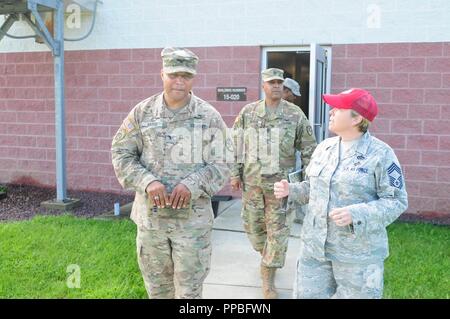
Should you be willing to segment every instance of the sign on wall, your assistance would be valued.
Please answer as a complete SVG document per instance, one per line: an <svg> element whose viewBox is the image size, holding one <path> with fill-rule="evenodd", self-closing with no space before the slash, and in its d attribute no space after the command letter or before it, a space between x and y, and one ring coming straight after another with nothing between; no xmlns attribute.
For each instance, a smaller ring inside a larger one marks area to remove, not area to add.
<svg viewBox="0 0 450 319"><path fill-rule="evenodd" d="M246 101L247 99L247 88L245 87L217 87L216 92L217 95L216 100L219 101Z"/></svg>

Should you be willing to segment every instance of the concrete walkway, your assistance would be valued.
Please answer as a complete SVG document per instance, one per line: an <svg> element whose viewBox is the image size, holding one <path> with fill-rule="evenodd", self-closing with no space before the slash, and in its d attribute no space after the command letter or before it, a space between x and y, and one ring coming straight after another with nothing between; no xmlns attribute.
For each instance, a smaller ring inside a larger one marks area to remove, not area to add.
<svg viewBox="0 0 450 319"><path fill-rule="evenodd" d="M212 254L211 269L209 274L205 281L204 287L203 298L208 299L259 299L263 298L261 288L261 281L259 273L260 257L259 253L254 251L244 231L240 216L241 204L241 199L235 199L225 202L220 202L219 207L218 216L215 220L212 235ZM285 266L282 269L277 271L276 280L276 286L279 293L279 298L286 299L290 299L292 295L292 287L294 280L296 260L299 248L299 239L300 225L293 222Z"/></svg>

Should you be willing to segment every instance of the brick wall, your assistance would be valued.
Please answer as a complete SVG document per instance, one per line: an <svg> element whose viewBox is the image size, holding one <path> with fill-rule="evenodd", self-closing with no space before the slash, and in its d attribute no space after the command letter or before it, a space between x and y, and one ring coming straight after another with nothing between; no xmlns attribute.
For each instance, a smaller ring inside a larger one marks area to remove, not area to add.
<svg viewBox="0 0 450 319"><path fill-rule="evenodd" d="M351 87L362 87L371 91L379 103L380 113L371 130L375 135L388 143L395 149L405 172L410 202L409 212L426 211L450 211L450 43L404 43L394 44L333 45L332 78L332 92L338 92ZM114 191L122 191L113 173L109 152L111 139L126 114L137 102L161 90L159 49L125 49L121 50L66 51L66 110L68 188ZM45 185L55 185L55 179L53 63L50 53L0 53L0 174L0 182L16 181L25 176ZM229 126L245 102L215 102L215 90L216 86L244 86L248 88L248 102L259 98L260 47L226 47L192 48L200 57L199 71L194 88L196 94L212 103L220 112ZM227 186L221 194L231 193Z"/></svg>
<svg viewBox="0 0 450 319"><path fill-rule="evenodd" d="M374 135L385 141L394 148L405 172L410 205L408 212L427 211L450 212L450 43L395 43L389 44L340 45L333 46L332 77L332 91L338 92L351 87L360 87L370 90L379 103L379 115L371 129Z"/></svg>
<svg viewBox="0 0 450 319"><path fill-rule="evenodd" d="M137 102L162 90L160 75L161 64L160 49L126 49L122 50L66 51L65 56L67 162L68 188L113 191L121 191L111 165L110 150L111 140L123 119ZM15 182L26 176L27 180L46 185L55 185L55 167L53 61L50 53L36 52L32 53L0 53L0 162L0 182ZM192 49L200 58L198 73L194 87L194 93L204 99L211 102L219 111L229 126L233 123L235 116L246 102L216 102L216 86L243 86L248 88L248 101L259 99L260 47L214 47Z"/></svg>

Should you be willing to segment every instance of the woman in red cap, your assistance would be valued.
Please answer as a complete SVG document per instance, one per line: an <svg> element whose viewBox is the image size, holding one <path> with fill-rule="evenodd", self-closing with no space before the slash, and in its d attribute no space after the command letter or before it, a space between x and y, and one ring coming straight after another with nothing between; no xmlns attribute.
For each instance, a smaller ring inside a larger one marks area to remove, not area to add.
<svg viewBox="0 0 450 319"><path fill-rule="evenodd" d="M318 145L306 170L307 179L300 183L289 184L286 179L274 184L274 192L277 199L289 196L289 200L302 204L310 204L303 223L301 238L301 245L294 287L294 298L381 298L383 294L383 282L384 260L388 255L388 243L386 227L405 211L408 204L403 175L398 159L390 146L371 135L368 131L369 124L373 121L378 112L377 104L370 93L361 89L350 89L339 94L323 96L324 101L331 106L329 129L338 136L327 139Z"/></svg>

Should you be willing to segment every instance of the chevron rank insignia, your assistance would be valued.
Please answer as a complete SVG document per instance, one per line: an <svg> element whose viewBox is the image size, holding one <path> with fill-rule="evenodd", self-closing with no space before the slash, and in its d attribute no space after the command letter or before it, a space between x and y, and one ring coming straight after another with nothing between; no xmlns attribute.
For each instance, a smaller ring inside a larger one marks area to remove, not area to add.
<svg viewBox="0 0 450 319"><path fill-rule="evenodd" d="M394 163L393 163L388 167L387 172L389 177L389 181L390 185L399 189L402 189L403 185L402 174L400 167Z"/></svg>

